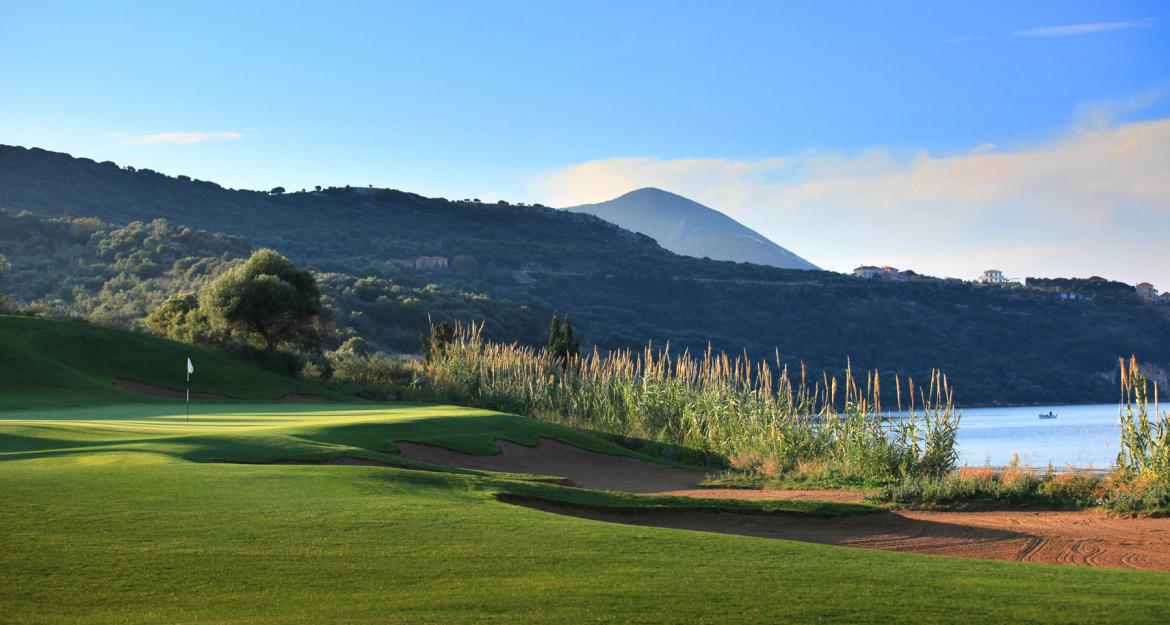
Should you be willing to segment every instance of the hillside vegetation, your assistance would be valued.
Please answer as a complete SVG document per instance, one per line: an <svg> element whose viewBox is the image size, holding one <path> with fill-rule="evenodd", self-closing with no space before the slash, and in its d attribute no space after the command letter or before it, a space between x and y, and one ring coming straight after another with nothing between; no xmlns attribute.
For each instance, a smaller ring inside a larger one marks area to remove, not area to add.
<svg viewBox="0 0 1170 625"><path fill-rule="evenodd" d="M1129 297L1067 302L1048 290L986 287L943 280L893 282L678 256L643 237L591 216L540 207L431 199L395 190L352 188L281 194L228 190L214 184L34 149L0 146L0 207L51 216L95 217L114 227L164 217L179 234L185 227L228 235L206 260L184 261L211 269L240 235L254 247L270 247L315 270L337 321L387 351L409 351L428 312L438 319L487 320L484 335L495 340L542 344L544 321L552 311L570 312L586 349L641 348L649 341L699 353L708 347L769 358L777 349L786 365L840 373L850 357L855 367L926 380L934 367L946 372L959 404L1108 401L1116 399L1115 359L1132 353L1152 370L1170 368L1170 321L1164 312ZM20 242L2 242L14 276L43 268L59 283L84 274L73 288L37 296L60 300L62 308L100 296L103 291L133 291L137 276L112 268L118 261L88 255L93 271L53 260L53 245L10 252ZM391 261L438 254L453 259L449 271L419 272ZM160 281L177 275L162 259ZM19 282L10 278L0 289L20 292ZM82 303L81 312L100 308ZM89 237L108 237L106 229Z"/></svg>

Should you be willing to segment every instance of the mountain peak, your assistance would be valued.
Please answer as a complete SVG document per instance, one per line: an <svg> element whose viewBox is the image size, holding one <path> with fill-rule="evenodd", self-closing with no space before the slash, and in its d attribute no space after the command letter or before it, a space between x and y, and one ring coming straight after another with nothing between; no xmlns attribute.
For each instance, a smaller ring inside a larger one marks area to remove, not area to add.
<svg viewBox="0 0 1170 625"><path fill-rule="evenodd" d="M610 201L570 207L565 210L592 214L624 228L650 236L665 248L678 254L795 269L818 269L814 265L726 215L683 196L655 187L642 187L628 192Z"/></svg>

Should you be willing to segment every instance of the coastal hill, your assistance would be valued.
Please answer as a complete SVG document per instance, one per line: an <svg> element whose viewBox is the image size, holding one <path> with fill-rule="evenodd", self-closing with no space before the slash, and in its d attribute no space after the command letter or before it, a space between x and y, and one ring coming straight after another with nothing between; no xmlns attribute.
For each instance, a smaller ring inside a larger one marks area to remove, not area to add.
<svg viewBox="0 0 1170 625"><path fill-rule="evenodd" d="M567 211L591 214L629 230L650 236L665 248L678 254L701 258L751 263L789 269L818 269L813 264L721 212L679 195L657 188L649 187L632 191L608 201L568 207Z"/></svg>
<svg viewBox="0 0 1170 625"><path fill-rule="evenodd" d="M773 360L778 350L782 365L833 375L850 359L855 369L880 367L883 376L912 376L921 383L935 366L946 372L960 404L1114 401L1117 356L1133 354L1153 370L1170 368L1170 321L1165 309L1130 297L1067 300L1054 291L1020 286L989 286L919 277L902 281L867 279L818 270L799 270L678 256L652 240L591 215L537 206L428 198L402 191L364 187L342 187L281 193L228 189L214 183L36 149L0 148L0 246L12 266L0 289L15 304L32 304L55 315L95 317L108 324L134 326L160 296L197 287L207 276L259 247L270 247L315 270L337 324L389 352L417 351L419 334L431 320L482 320L491 339L529 344L543 343L551 312L569 313L586 349L641 349L648 341L699 354L709 347Z"/></svg>

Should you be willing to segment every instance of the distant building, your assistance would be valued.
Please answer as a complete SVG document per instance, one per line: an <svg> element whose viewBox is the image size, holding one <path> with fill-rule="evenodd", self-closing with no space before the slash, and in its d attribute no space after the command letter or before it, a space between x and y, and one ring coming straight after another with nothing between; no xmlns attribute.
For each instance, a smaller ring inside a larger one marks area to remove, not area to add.
<svg viewBox="0 0 1170 625"><path fill-rule="evenodd" d="M1142 282L1137 284L1135 288L1138 296L1144 301L1149 302L1155 302L1158 296L1158 292L1150 282Z"/></svg>
<svg viewBox="0 0 1170 625"><path fill-rule="evenodd" d="M852 271L853 275L857 277L868 278L882 278L884 273L882 268L875 266L859 266Z"/></svg>
<svg viewBox="0 0 1170 625"><path fill-rule="evenodd" d="M1158 296L1158 303L1165 305L1170 305L1170 291L1168 291L1163 293Z"/></svg>
<svg viewBox="0 0 1170 625"><path fill-rule="evenodd" d="M985 284L1006 284L1012 281L1006 278L1001 270L995 269L988 269L983 272L982 276L977 279L977 282Z"/></svg>
<svg viewBox="0 0 1170 625"><path fill-rule="evenodd" d="M428 270L432 271L439 270L446 270L448 267L448 258L440 256L420 256L415 259L415 268L418 270Z"/></svg>
<svg viewBox="0 0 1170 625"><path fill-rule="evenodd" d="M882 266L882 278L889 280L900 280L901 278L900 273L898 269L890 266Z"/></svg>
<svg viewBox="0 0 1170 625"><path fill-rule="evenodd" d="M1058 295L1060 300L1079 301L1087 301L1091 299L1084 294L1071 292L1060 292Z"/></svg>

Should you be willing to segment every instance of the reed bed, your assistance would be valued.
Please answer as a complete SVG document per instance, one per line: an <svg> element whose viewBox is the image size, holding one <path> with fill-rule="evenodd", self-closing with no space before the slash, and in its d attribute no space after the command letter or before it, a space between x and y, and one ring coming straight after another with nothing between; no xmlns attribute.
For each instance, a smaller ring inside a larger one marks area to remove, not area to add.
<svg viewBox="0 0 1170 625"><path fill-rule="evenodd" d="M1100 505L1117 514L1162 515L1170 514L1170 414L1161 411L1158 387L1140 369L1135 358L1120 361L1120 381L1121 393L1119 420L1121 429L1119 451L1115 465L1106 475L1091 470L1079 471L1071 466L1059 473L1050 467L1042 474L1015 459L1007 469L996 470L990 467L966 467L939 478L913 478L886 485L872 496L877 500L914 507L938 507L955 509L996 507L1006 504L1052 507L1086 507Z"/></svg>
<svg viewBox="0 0 1170 625"><path fill-rule="evenodd" d="M1151 384L1149 379L1140 369L1135 358L1131 357L1129 361L1121 360L1121 396L1119 420L1121 427L1121 437L1118 457L1116 463L1119 470L1132 477L1158 482L1170 482L1170 414L1161 413L1157 384ZM1153 411L1151 416L1151 385L1153 390L1152 397Z"/></svg>
<svg viewBox="0 0 1170 625"><path fill-rule="evenodd" d="M453 340L426 362L419 363L420 373L413 388L416 396L510 411L571 426L689 447L733 459L754 459L742 463L749 469L778 474L815 465L825 477L869 481L942 476L954 469L957 458L955 438L960 418L953 408L953 391L944 375L934 371L927 385L894 377L900 418L884 419L881 410L881 378L876 370L857 377L849 366L841 379L823 374L813 377L802 365L799 372L790 372L777 356L772 362L708 351L698 356L685 352L672 354L669 345L657 350L649 345L641 351L595 352L563 361L529 347L491 343L483 339L480 325L458 325Z"/></svg>

